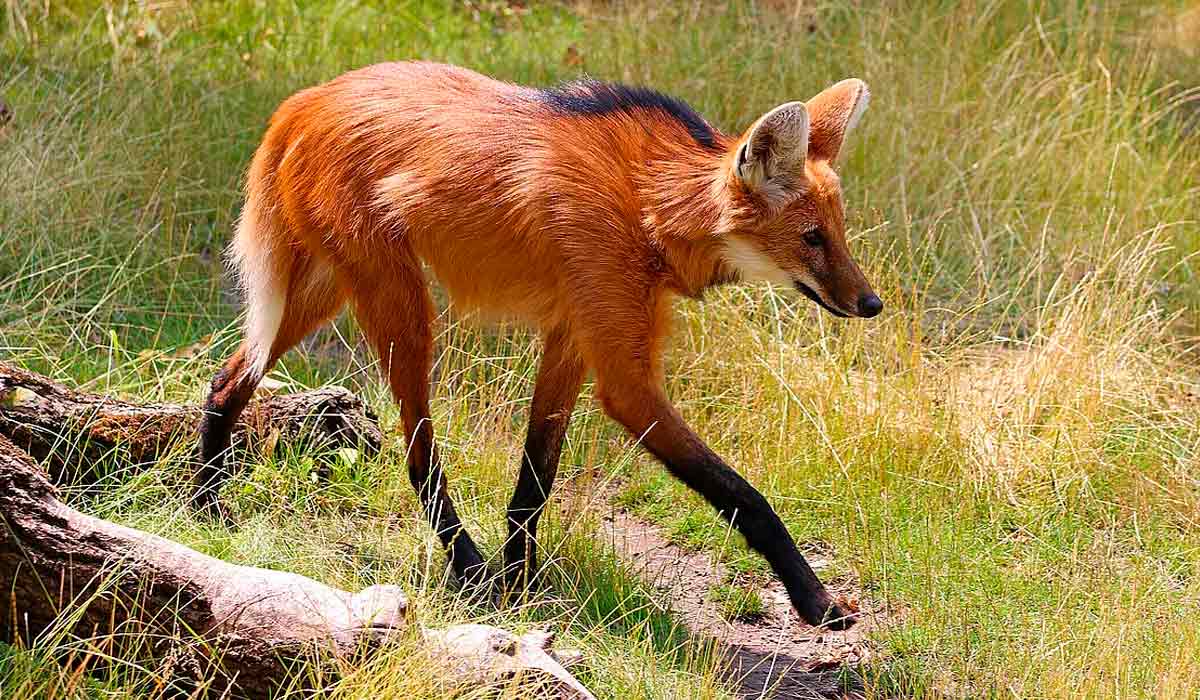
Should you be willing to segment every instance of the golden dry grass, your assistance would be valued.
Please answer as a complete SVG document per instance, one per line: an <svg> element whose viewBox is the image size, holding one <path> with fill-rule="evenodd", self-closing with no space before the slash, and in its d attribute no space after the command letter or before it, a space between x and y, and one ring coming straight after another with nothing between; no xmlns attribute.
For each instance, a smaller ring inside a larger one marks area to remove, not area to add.
<svg viewBox="0 0 1200 700"><path fill-rule="evenodd" d="M9 0L0 43L0 91L16 112L16 127L0 145L0 353L57 377L142 398L198 401L221 356L236 342L236 309L223 294L218 255L238 206L238 180L270 111L289 92L365 62L416 56L458 62L517 81L547 83L580 73L649 84L688 99L716 124L735 130L778 102L805 97L843 76L858 75L872 86L873 100L843 164L855 251L889 307L871 323L838 322L782 289L719 289L703 303L682 303L670 363L669 391L700 434L769 495L798 539L829 554L833 579L852 580L897 619L875 636L878 652L864 672L873 696L1195 697L1200 682L1200 403L1193 349L1200 308L1195 252L1200 246L1200 151L1193 113L1198 90L1190 39L1194 2L962 2L732 4L619 2L554 5L396 3L37 3ZM589 519L550 513L551 588L527 607L497 611L468 606L446 587L444 563L400 471L402 444L376 461L338 465L328 486L311 483L315 456L298 448L256 457L228 494L243 521L237 530L205 526L182 508L182 465L171 459L135 478L113 480L104 495L71 494L82 507L238 562L283 567L347 588L392 581L411 589L417 614L430 622L476 618L511 626L556 625L594 659L583 676L602 698L726 698L706 650L686 641L658 598L620 565ZM536 341L518 329L479 329L446 316L434 413L457 499L488 552L497 550L536 359ZM750 577L765 572L698 499L670 480L599 413L586 388L563 454L566 478L623 480L623 500L691 546L710 547ZM33 650L0 652L0 694L17 697L136 697L145 689L146 674L132 667L103 680L80 675L54 659L91 643L64 636L46 638ZM351 320L343 319L288 357L272 377L294 387L336 382L367 395L390 426L395 420ZM326 689L334 697L443 697L415 650L403 644Z"/></svg>

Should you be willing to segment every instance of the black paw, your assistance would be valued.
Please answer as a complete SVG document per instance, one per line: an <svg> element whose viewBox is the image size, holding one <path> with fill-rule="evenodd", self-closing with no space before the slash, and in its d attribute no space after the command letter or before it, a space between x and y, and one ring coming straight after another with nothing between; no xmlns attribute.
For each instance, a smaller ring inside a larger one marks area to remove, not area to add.
<svg viewBox="0 0 1200 700"><path fill-rule="evenodd" d="M227 509L220 500L216 489L211 487L199 487L192 496L191 507L199 516L230 527L233 523L233 520Z"/></svg>
<svg viewBox="0 0 1200 700"><path fill-rule="evenodd" d="M849 611L837 603L826 593L822 591L820 595L798 601L793 597L793 603L801 618L810 625L836 631L847 630L856 623L857 614Z"/></svg>
<svg viewBox="0 0 1200 700"><path fill-rule="evenodd" d="M495 600L496 578L488 568L485 562L477 554L456 552L451 564L455 579L463 593L470 599L480 601Z"/></svg>
<svg viewBox="0 0 1200 700"><path fill-rule="evenodd" d="M542 576L540 576L535 564L525 561L517 561L506 565L502 573L500 584L500 599L503 604L524 599L530 594L542 590L544 583Z"/></svg>
<svg viewBox="0 0 1200 700"><path fill-rule="evenodd" d="M855 624L857 615L853 613L849 613L836 604L831 604L827 610L820 625L817 626L836 631L846 630L850 628Z"/></svg>

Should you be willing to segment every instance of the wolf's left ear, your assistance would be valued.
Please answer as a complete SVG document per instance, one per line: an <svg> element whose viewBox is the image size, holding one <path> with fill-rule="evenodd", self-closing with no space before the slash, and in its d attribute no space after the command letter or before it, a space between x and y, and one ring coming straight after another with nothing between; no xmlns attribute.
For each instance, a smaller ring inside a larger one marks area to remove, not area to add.
<svg viewBox="0 0 1200 700"><path fill-rule="evenodd" d="M735 170L738 179L754 191L778 179L793 179L802 174L809 143L809 117L805 104L797 101L778 106L761 117L748 131L738 147L735 158Z"/></svg>
<svg viewBox="0 0 1200 700"><path fill-rule="evenodd" d="M841 150L845 137L855 126L868 105L870 94L867 86L862 80L851 78L839 82L811 98L806 104L810 118L810 132L808 146L808 154L810 159L833 161Z"/></svg>

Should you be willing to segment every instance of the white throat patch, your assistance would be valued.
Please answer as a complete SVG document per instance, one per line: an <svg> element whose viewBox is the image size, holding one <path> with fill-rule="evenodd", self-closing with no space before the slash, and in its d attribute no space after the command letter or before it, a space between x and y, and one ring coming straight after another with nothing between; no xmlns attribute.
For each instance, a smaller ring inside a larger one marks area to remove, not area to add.
<svg viewBox="0 0 1200 700"><path fill-rule="evenodd" d="M792 276L783 270L766 254L751 242L741 239L734 235L728 235L724 237L725 257L726 262L736 270L742 279L754 281L764 281L789 287L793 285Z"/></svg>

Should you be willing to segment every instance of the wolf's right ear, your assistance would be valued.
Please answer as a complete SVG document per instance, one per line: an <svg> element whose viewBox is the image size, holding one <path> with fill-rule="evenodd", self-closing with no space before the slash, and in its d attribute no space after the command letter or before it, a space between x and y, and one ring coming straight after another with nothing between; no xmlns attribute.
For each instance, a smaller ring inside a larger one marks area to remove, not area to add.
<svg viewBox="0 0 1200 700"><path fill-rule="evenodd" d="M784 104L773 109L760 118L748 131L737 147L734 170L737 178L749 189L756 190L779 178L795 178L802 175L808 148L810 124L809 114L805 103L797 101Z"/></svg>

